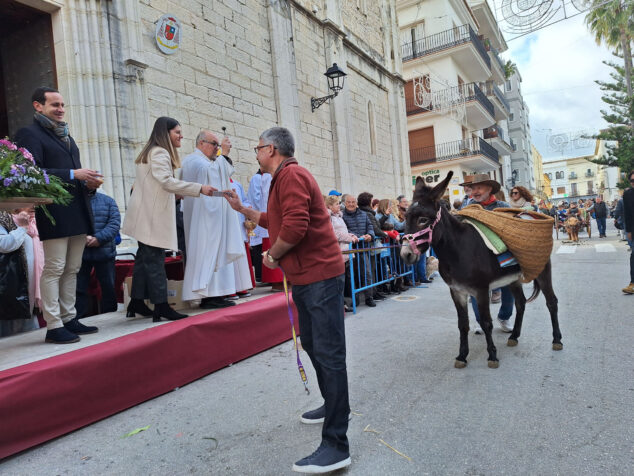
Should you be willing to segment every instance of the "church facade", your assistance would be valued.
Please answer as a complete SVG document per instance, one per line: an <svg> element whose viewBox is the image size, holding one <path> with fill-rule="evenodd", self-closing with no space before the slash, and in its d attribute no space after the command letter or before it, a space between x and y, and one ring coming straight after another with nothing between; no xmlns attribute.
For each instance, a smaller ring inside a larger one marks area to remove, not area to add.
<svg viewBox="0 0 634 476"><path fill-rule="evenodd" d="M39 85L56 86L64 96L71 135L78 142L84 167L94 168L105 174L104 192L114 197L124 211L134 178L134 159L148 138L155 118L166 114L180 121L185 138L180 152L183 157L194 149L194 138L201 128L221 134L224 126L231 139L238 180L245 184L258 168L253 149L262 130L280 124L295 133L297 159L313 173L325 194L331 189L356 194L366 190L383 199L412 191L399 42L394 0L95 0L2 0L10 28L1 41L2 93L0 100L0 135L12 136L18 128L32 120L31 93ZM324 72L335 62L347 74L343 89L336 98L312 111L310 99L331 95Z"/></svg>

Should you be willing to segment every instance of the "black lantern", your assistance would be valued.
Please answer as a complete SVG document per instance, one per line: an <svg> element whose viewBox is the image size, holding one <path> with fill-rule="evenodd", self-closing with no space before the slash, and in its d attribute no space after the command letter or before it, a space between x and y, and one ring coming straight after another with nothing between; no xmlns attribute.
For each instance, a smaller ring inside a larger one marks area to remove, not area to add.
<svg viewBox="0 0 634 476"><path fill-rule="evenodd" d="M311 107L313 112L324 103L337 96L339 92L343 89L346 73L338 67L337 63L333 63L333 65L328 69L324 75L327 77L329 89L334 93L331 95L319 98L311 98Z"/></svg>

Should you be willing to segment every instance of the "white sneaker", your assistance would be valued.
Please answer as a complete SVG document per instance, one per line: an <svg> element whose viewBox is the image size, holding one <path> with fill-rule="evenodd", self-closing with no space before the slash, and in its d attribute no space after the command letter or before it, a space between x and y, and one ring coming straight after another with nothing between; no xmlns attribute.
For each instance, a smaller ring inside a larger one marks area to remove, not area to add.
<svg viewBox="0 0 634 476"><path fill-rule="evenodd" d="M510 319L504 320L502 320L498 318L498 321L500 325L500 327L503 332L510 333L513 331L513 326L510 325Z"/></svg>
<svg viewBox="0 0 634 476"><path fill-rule="evenodd" d="M482 335L483 333L483 332L482 328L478 325L476 323L474 330L474 334L478 335Z"/></svg>

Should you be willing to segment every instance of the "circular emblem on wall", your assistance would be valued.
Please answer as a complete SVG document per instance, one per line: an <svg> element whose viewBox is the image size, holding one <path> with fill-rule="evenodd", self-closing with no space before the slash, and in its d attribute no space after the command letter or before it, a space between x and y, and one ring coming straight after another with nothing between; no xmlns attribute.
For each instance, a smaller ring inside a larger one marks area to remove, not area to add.
<svg viewBox="0 0 634 476"><path fill-rule="evenodd" d="M180 45L181 35L181 22L173 15L169 14L165 14L157 21L156 36L156 42L159 49L166 54L174 54L178 49Z"/></svg>

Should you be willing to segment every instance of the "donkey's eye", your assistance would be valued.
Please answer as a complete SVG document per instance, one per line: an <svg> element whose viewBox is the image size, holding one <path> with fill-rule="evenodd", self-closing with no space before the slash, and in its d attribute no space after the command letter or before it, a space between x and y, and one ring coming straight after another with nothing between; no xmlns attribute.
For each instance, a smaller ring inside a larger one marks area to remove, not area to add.
<svg viewBox="0 0 634 476"><path fill-rule="evenodd" d="M429 219L424 217L419 217L417 221L417 225L422 227L422 226L426 225L429 221Z"/></svg>

